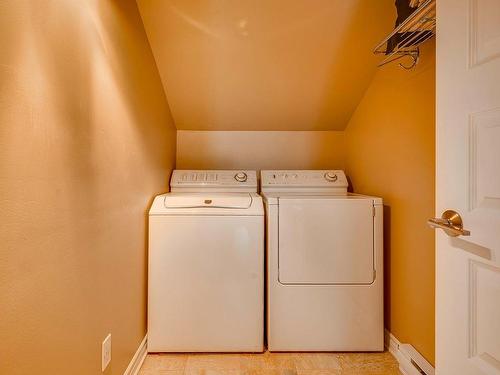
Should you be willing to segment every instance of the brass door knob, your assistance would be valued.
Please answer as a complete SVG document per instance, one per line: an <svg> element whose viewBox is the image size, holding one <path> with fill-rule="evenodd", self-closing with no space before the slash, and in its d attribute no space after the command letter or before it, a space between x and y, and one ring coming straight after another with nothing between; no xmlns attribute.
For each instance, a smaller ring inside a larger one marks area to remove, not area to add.
<svg viewBox="0 0 500 375"><path fill-rule="evenodd" d="M449 236L453 237L462 236L470 236L470 231L463 229L463 222L461 217L456 211L452 210L447 210L442 214L441 218L430 218L427 222L430 227L435 228L443 229L445 233Z"/></svg>

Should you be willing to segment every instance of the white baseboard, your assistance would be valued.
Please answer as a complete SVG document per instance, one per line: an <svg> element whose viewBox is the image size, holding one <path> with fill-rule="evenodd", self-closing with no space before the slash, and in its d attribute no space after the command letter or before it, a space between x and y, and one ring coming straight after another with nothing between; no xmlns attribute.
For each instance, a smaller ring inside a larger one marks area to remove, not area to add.
<svg viewBox="0 0 500 375"><path fill-rule="evenodd" d="M435 371L431 364L425 360L415 348L409 344L402 344L396 337L386 330L385 333L385 346L398 362L400 372L404 375L435 375ZM124 375L137 375L147 355L147 334L145 336L124 373Z"/></svg>
<svg viewBox="0 0 500 375"><path fill-rule="evenodd" d="M396 337L386 330L385 333L385 345L391 354L395 357L399 364L399 370L404 375L434 375L435 371L431 364L427 361L425 359L412 345L400 343Z"/></svg>
<svg viewBox="0 0 500 375"><path fill-rule="evenodd" d="M142 341L132 359L124 373L124 375L137 375L146 357L147 353L147 333L146 335Z"/></svg>

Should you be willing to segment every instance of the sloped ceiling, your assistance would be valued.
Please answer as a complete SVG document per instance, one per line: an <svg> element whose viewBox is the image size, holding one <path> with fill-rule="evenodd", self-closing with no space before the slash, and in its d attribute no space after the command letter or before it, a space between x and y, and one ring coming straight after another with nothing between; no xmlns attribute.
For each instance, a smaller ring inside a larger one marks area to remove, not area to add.
<svg viewBox="0 0 500 375"><path fill-rule="evenodd" d="M373 48L392 28L395 19L394 0L138 0L138 4L177 128L197 130L343 130L375 73L377 59L372 53Z"/></svg>

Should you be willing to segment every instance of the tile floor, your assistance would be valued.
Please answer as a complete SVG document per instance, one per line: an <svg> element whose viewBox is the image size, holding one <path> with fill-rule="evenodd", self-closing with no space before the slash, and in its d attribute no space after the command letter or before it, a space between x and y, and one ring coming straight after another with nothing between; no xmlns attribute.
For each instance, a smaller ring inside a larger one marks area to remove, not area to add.
<svg viewBox="0 0 500 375"><path fill-rule="evenodd" d="M272 353L266 352L262 354L148 354L138 375L251 375L400 375L397 362L389 352L377 353Z"/></svg>

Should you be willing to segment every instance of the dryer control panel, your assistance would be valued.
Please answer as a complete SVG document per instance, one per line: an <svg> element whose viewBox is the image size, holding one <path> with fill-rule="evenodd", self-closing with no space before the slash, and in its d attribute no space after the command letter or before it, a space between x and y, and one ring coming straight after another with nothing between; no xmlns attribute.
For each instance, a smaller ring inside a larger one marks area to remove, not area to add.
<svg viewBox="0 0 500 375"><path fill-rule="evenodd" d="M261 173L261 183L262 191L279 191L290 190L297 191L305 189L308 191L330 191L347 192L348 182L344 171L340 170L263 170Z"/></svg>
<svg viewBox="0 0 500 375"><path fill-rule="evenodd" d="M207 191L228 192L232 191L247 192L257 192L257 176L256 171L244 170L174 170L170 181L171 191L202 192Z"/></svg>

